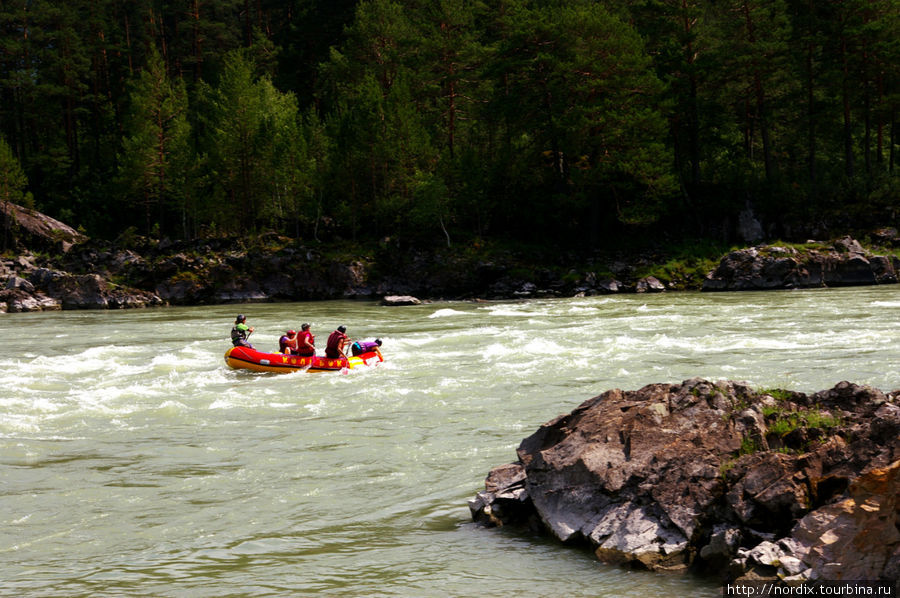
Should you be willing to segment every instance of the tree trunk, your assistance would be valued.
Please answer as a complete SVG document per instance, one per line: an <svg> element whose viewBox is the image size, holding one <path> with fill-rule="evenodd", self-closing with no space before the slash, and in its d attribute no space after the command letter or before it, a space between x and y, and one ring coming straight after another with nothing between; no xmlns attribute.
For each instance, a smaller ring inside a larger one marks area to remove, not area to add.
<svg viewBox="0 0 900 598"><path fill-rule="evenodd" d="M863 150L865 171L867 175L871 174L871 93L869 75L869 57L868 44L863 41L863 50L862 55L863 65L862 74L863 78L864 110L864 145Z"/></svg>
<svg viewBox="0 0 900 598"><path fill-rule="evenodd" d="M252 26L250 4L250 0L244 0L244 22L245 44L246 47L250 47L252 44Z"/></svg>
<svg viewBox="0 0 900 598"><path fill-rule="evenodd" d="M759 123L760 130L763 148L763 157L766 180L771 183L773 179L773 167L770 134L766 115L765 94L761 78L758 71L754 75L754 83L756 99L756 112Z"/></svg>
<svg viewBox="0 0 900 598"><path fill-rule="evenodd" d="M698 87L697 78L693 68L696 57L691 38L694 22L689 18L687 0L682 0L681 6L683 15L683 32L687 41L685 52L686 62L689 66L689 104L687 126L688 124L688 135L689 153L691 165L691 181L694 186L700 185L700 154L699 131L698 96Z"/></svg>
<svg viewBox="0 0 900 598"><path fill-rule="evenodd" d="M194 83L196 83L201 79L202 57L202 42L200 34L200 0L193 0L191 10L190 16L192 20L192 52L194 60L193 71Z"/></svg>
<svg viewBox="0 0 900 598"><path fill-rule="evenodd" d="M762 143L764 167L766 180L771 183L773 178L772 156L769 131L766 112L765 91L760 70L754 59L753 74L753 85L756 105L755 110L755 115L758 122ZM743 6L749 42L754 47L756 43L755 34L755 27L748 2L744 2Z"/></svg>
<svg viewBox="0 0 900 598"><path fill-rule="evenodd" d="M854 174L853 150L851 120L851 110L849 84L849 63L847 41L846 36L842 35L840 42L841 55L842 61L842 73L843 77L842 86L843 126L845 173L848 178L852 178Z"/></svg>
<svg viewBox="0 0 900 598"><path fill-rule="evenodd" d="M896 162L896 145L900 140L897 139L897 135L896 133L898 124L896 116L896 109L892 107L890 121L889 146L889 172L893 174Z"/></svg>
<svg viewBox="0 0 900 598"><path fill-rule="evenodd" d="M814 46L813 41L809 41L807 47L806 59L807 81L807 136L808 168L811 188L814 196L816 193L817 182L816 153L816 117L815 112L813 59L814 53ZM812 3L810 3L811 19L812 17Z"/></svg>

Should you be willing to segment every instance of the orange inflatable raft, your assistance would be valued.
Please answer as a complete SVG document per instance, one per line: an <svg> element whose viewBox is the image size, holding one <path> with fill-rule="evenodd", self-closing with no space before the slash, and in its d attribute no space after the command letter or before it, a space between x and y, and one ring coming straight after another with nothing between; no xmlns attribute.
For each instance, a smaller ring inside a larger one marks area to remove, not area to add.
<svg viewBox="0 0 900 598"><path fill-rule="evenodd" d="M344 372L358 367L374 365L383 360L376 352L369 352L341 359L333 359L322 356L303 357L294 355L261 352L247 347L237 346L228 349L224 354L225 364L234 369L244 369L259 372L290 373L296 371L318 372L335 371Z"/></svg>

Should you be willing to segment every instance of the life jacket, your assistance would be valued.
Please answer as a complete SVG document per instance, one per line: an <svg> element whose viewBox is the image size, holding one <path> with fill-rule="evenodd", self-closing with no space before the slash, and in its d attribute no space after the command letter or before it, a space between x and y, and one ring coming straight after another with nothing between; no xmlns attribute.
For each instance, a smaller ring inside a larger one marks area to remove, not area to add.
<svg viewBox="0 0 900 598"><path fill-rule="evenodd" d="M347 335L337 330L334 330L329 337L326 346L326 356L333 359L340 357L339 348L341 341L348 338Z"/></svg>
<svg viewBox="0 0 900 598"><path fill-rule="evenodd" d="M351 346L351 351L354 356L373 351L379 346L377 342L371 341L355 341Z"/></svg>
<svg viewBox="0 0 900 598"><path fill-rule="evenodd" d="M239 329L237 325L234 325L231 331L231 335L232 341L234 346L246 345L247 334L246 330Z"/></svg>
<svg viewBox="0 0 900 598"><path fill-rule="evenodd" d="M315 347L306 348L302 343L303 339L308 339L310 345L314 345L315 337L308 331L301 331L298 337L297 350L297 354L301 356L310 356L315 355Z"/></svg>

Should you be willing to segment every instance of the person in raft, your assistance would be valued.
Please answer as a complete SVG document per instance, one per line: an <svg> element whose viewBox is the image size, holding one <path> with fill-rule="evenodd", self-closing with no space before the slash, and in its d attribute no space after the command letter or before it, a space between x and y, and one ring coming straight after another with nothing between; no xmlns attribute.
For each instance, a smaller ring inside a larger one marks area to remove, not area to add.
<svg viewBox="0 0 900 598"><path fill-rule="evenodd" d="M297 341L297 355L307 357L315 356L316 350L314 345L315 339L310 330L310 323L303 323Z"/></svg>
<svg viewBox="0 0 900 598"><path fill-rule="evenodd" d="M298 355L298 333L293 330L289 330L279 338L279 352L285 354Z"/></svg>
<svg viewBox="0 0 900 598"><path fill-rule="evenodd" d="M252 345L248 342L248 338L255 328L247 326L246 322L246 318L242 313L236 317L235 324L231 331L231 336L234 347L241 346L253 349Z"/></svg>
<svg viewBox="0 0 900 598"><path fill-rule="evenodd" d="M382 344L382 339L376 339L373 341L357 341L351 344L351 352L354 357L363 353L373 352L377 354L380 359L384 359L380 351L380 347Z"/></svg>
<svg viewBox="0 0 900 598"><path fill-rule="evenodd" d="M333 359L340 358L346 358L344 350L349 342L349 338L346 334L346 327L342 325L332 332L327 341L325 353L326 357Z"/></svg>

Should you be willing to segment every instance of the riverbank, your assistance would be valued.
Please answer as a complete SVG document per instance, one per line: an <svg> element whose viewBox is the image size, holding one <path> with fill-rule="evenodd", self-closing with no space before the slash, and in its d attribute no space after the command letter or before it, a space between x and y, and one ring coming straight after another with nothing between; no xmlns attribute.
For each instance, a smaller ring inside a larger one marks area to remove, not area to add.
<svg viewBox="0 0 900 598"><path fill-rule="evenodd" d="M0 311L16 312L64 309L111 309L171 305L189 305L342 299L381 299L387 296L411 296L426 300L517 299L624 293L653 293L681 290L707 291L799 288L897 283L900 266L900 236L895 228L871 232L865 245L848 236L833 241L798 244L775 243L732 251L708 241L644 244L608 251L559 253L551 248L478 242L463 246L425 250L402 247L387 238L365 249L353 244L320 245L267 233L251 239L215 238L190 241L154 240L129 234L114 243L88 239L63 224L32 211L18 218L30 227L15 252L7 252L0 261Z"/></svg>

